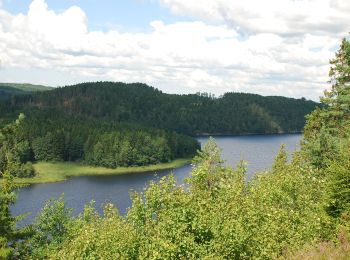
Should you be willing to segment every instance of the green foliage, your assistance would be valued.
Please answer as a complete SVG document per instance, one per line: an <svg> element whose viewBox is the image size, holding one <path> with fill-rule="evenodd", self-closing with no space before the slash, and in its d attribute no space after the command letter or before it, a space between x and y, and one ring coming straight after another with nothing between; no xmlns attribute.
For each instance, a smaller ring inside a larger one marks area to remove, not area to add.
<svg viewBox="0 0 350 260"><path fill-rule="evenodd" d="M323 100L324 102L341 109L347 109L348 107L345 101L348 101L345 94L349 94L350 74L350 42L344 38L341 44L339 49L336 53L335 58L330 61L331 65L332 65L329 73L330 79L331 77L332 89L325 92L325 96Z"/></svg>
<svg viewBox="0 0 350 260"><path fill-rule="evenodd" d="M0 188L0 258L5 259L10 256L14 249L8 246L8 245L15 240L16 235L15 228L15 218L11 216L10 211L10 206L14 203L15 199L15 195L13 192L14 187L12 179L13 178L9 173L5 172L3 174L3 180L2 184Z"/></svg>
<svg viewBox="0 0 350 260"><path fill-rule="evenodd" d="M37 161L83 161L90 165L113 168L131 166L140 166L168 162L177 158L185 158L192 157L199 148L199 143L193 138L162 130L147 128L143 128L136 126L128 126L108 124L101 124L97 121L89 121L61 120L44 123L34 120L26 125L26 129L29 134L34 156Z"/></svg>
<svg viewBox="0 0 350 260"><path fill-rule="evenodd" d="M121 166L138 165L143 165L156 164L162 162L168 162L175 158L174 151L171 151L166 139L166 136L160 136L145 132L113 132L104 134L97 139L98 141L88 149L85 150L85 161L93 165L103 166L113 168Z"/></svg>
<svg viewBox="0 0 350 260"><path fill-rule="evenodd" d="M323 127L324 131L328 131L331 135L336 136L343 137L347 135L346 128L350 117L350 68L350 45L349 40L343 39L340 48L336 54L335 58L331 60L331 68L329 74L331 78L332 87L330 91L325 91L325 96L321 99L325 106L321 109L317 109L309 116L308 121L305 127L305 135L306 141L311 141L318 138L316 135Z"/></svg>
<svg viewBox="0 0 350 260"><path fill-rule="evenodd" d="M4 87L4 88L6 87L14 89L19 90L26 92L30 92L43 91L52 90L53 88L51 87L40 85L27 84L15 83L0 83L0 88Z"/></svg>
<svg viewBox="0 0 350 260"><path fill-rule="evenodd" d="M198 155L193 159L193 164L195 165L195 169L192 172L192 178L188 180L192 185L193 189L202 190L206 191L209 190L215 190L219 184L219 178L223 176L221 176L225 169L222 165L223 161L221 159L221 151L219 147L215 143L213 138L210 138L205 146L202 151L198 151Z"/></svg>
<svg viewBox="0 0 350 260"><path fill-rule="evenodd" d="M192 138L184 135L215 133L229 134L250 133L275 133L300 131L304 123L304 116L318 104L310 101L290 99L281 97L262 97L258 95L235 93L227 93L223 97L216 99L212 96L204 95L168 95L144 84L130 84L107 82L97 82L87 83L24 95L13 96L9 99L0 102L0 124L14 118L21 111L26 111L27 118L22 125L25 137L19 145L18 150L26 151L30 159L22 159L12 172L20 174L24 171L18 165L29 160L46 161L83 161L88 164L113 168L125 166L140 166L167 162L176 158L193 157L200 145ZM3 163L4 153L0 152L0 167Z"/></svg>
<svg viewBox="0 0 350 260"><path fill-rule="evenodd" d="M309 116L307 124L305 128L305 135L303 147L303 152L307 159L317 170L327 184L325 191L328 195L327 212L332 216L336 218L336 221L342 222L343 216L348 216L350 209L349 201L350 187L349 163L350 159L349 146L350 134L349 130L350 114L350 54L350 44L348 40L343 39L340 48L337 52L334 59L331 60L331 69L329 74L331 78L332 87L330 91L325 91L325 96L322 100L327 106L321 109L318 109Z"/></svg>
<svg viewBox="0 0 350 260"><path fill-rule="evenodd" d="M83 161L87 164L112 168L132 166L142 166L169 162L175 159L192 157L200 146L198 142L193 138L168 131L131 125L127 125L108 123L97 120L80 120L60 118L53 120L46 121L36 118L24 118L24 114L20 114L19 119L15 122L4 127L0 132L0 169L6 169L16 177L32 177L35 173L30 161Z"/></svg>
<svg viewBox="0 0 350 260"><path fill-rule="evenodd" d="M59 161L64 160L65 144L65 138L64 133L60 132L49 132L43 137L39 137L34 140L32 145L34 154L36 160L41 161Z"/></svg>
<svg viewBox="0 0 350 260"><path fill-rule="evenodd" d="M40 85L25 84L7 83L0 83L0 100L8 100L9 98L13 103L14 99L11 100L11 97L12 99L14 95L21 95L31 93L29 92L44 91L51 90L52 88Z"/></svg>
<svg viewBox="0 0 350 260"><path fill-rule="evenodd" d="M274 163L272 167L272 172L274 172L278 173L283 170L286 166L288 157L287 153L285 149L285 145L283 144L280 149L278 154L275 159Z"/></svg>
<svg viewBox="0 0 350 260"><path fill-rule="evenodd" d="M24 242L31 234L30 228L26 228L18 229L16 226L16 221L24 216L14 217L12 216L10 210L11 205L15 203L16 197L14 191L16 187L13 181L13 176L7 172L3 172L3 179L0 186L0 259L18 259L20 251Z"/></svg>
<svg viewBox="0 0 350 260"><path fill-rule="evenodd" d="M338 159L329 160L329 164L326 169L326 174L328 182L329 196L329 204L327 208L328 213L335 217L340 217L344 214L350 214L350 167L349 148L347 149L341 149L337 151L338 153L337 155Z"/></svg>
<svg viewBox="0 0 350 260"><path fill-rule="evenodd" d="M77 221L77 226L82 225L82 228L71 231L70 235L75 238L72 240L68 240L62 245L63 250L52 252L51 259L136 259L138 248L137 235L134 229L122 219L118 214L115 208L111 205L107 204L104 210L104 216L102 217L93 214L93 218L89 217L87 221L83 214Z"/></svg>
<svg viewBox="0 0 350 260"><path fill-rule="evenodd" d="M68 230L72 222L71 209L66 208L65 201L62 195L58 200L52 200L48 202L37 217L32 227L33 233L34 234L26 243L26 249L22 254L31 254L26 256L35 259L43 259L49 256L47 253L51 250L57 249L64 240L66 238Z"/></svg>
<svg viewBox="0 0 350 260"><path fill-rule="evenodd" d="M219 98L200 95L170 95L141 83L128 84L115 82L95 82L68 86L34 94L14 96L12 102L8 100L0 103L0 112L5 118L24 110L30 117L36 115L43 120L53 120L62 116L78 118L85 120L94 118L100 120L136 124L170 130L189 135L204 134L276 133L285 132L301 132L305 122L305 115L311 112L318 104L304 99L294 99L282 97L265 97L253 94L235 93L227 93Z"/></svg>
<svg viewBox="0 0 350 260"><path fill-rule="evenodd" d="M34 176L34 169L29 161L31 160L31 150L29 142L23 127L25 119L24 115L21 113L15 123L10 124L6 126L2 129L0 129L0 177L4 171L8 171L11 175L18 177L30 177Z"/></svg>

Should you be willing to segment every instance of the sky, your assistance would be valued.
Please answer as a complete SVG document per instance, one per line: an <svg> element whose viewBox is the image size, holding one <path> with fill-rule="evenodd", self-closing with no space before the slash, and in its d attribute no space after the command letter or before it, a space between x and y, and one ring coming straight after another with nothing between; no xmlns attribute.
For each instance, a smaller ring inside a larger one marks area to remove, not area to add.
<svg viewBox="0 0 350 260"><path fill-rule="evenodd" d="M343 38L348 36L350 21L350 1L345 0L166 0L0 0L0 82L32 83L53 86L60 86L92 81L107 81L140 82L146 83L167 93L183 94L201 92L209 92L218 96L226 92L243 92L267 95L279 95L298 98L303 97L317 101L325 89L329 87L328 79L329 63Z"/></svg>

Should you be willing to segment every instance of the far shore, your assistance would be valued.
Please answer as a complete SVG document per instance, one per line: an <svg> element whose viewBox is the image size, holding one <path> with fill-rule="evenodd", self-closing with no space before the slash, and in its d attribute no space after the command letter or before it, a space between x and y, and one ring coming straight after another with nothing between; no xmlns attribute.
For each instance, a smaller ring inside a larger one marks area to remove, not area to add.
<svg viewBox="0 0 350 260"><path fill-rule="evenodd" d="M182 158L180 159L176 159L171 162L145 166L119 167L114 169L102 167L96 167L92 166L84 165L80 163L72 162L38 162L34 164L34 167L36 172L36 176L29 178L14 178L14 182L20 186L24 186L32 184L46 183L64 181L68 178L72 177L83 176L92 176L115 175L148 172L152 172L162 170L168 170L177 168L191 163L192 158ZM0 178L0 184L2 181Z"/></svg>
<svg viewBox="0 0 350 260"><path fill-rule="evenodd" d="M297 134L301 134L304 132L300 131L297 131L293 132L288 132L270 133L252 133L232 134L214 133L199 133L194 136L197 137L208 137L213 136L211 137L220 136L228 137L231 136L250 136L255 135L259 136L264 135L288 135Z"/></svg>

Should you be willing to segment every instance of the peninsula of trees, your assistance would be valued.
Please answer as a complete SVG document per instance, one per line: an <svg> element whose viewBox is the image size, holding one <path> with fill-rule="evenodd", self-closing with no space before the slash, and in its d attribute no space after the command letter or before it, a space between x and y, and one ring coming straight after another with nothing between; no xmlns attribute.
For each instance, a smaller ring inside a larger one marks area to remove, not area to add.
<svg viewBox="0 0 350 260"><path fill-rule="evenodd" d="M191 158L200 147L197 141L190 136L201 134L256 134L300 132L305 121L304 116L316 107L317 103L303 99L294 99L282 97L266 97L250 94L228 93L219 98L207 94L183 95L170 95L143 84L137 83L131 84L107 82L94 82L52 89L43 86L16 84L2 84L0 88L7 91L0 102L0 125L4 127L1 131L0 154L0 172L9 165L9 171L16 177L32 177L34 172L30 162L41 161L78 161L89 165L113 168L131 166L142 166L168 162L178 158ZM17 116L21 115L14 124Z"/></svg>
<svg viewBox="0 0 350 260"><path fill-rule="evenodd" d="M80 161L89 165L113 168L131 166L142 166L168 162L178 158L191 158L200 147L198 142L193 138L170 131L133 125L106 123L96 120L81 120L66 118L26 118L24 114L20 114L19 118L13 123L7 125L0 130L0 177L5 170L13 176L20 177L34 177L34 170L31 162L38 161Z"/></svg>
<svg viewBox="0 0 350 260"><path fill-rule="evenodd" d="M219 98L207 94L185 95L170 95L141 83L130 84L107 82L97 82L95 83L86 83L48 90L46 87L33 85L7 84L0 85L3 90L8 90L0 102L0 125L5 126L1 131L0 154L0 172L8 166L11 173L18 177L32 177L34 172L30 162L41 161L79 161L89 165L113 168L131 166L141 166L169 162L175 159L192 157L200 147L198 142L190 136L201 134L256 134L300 132L305 121L304 116L316 107L316 102L280 97L266 97L250 94L228 93ZM14 124L17 116L21 115Z"/></svg>

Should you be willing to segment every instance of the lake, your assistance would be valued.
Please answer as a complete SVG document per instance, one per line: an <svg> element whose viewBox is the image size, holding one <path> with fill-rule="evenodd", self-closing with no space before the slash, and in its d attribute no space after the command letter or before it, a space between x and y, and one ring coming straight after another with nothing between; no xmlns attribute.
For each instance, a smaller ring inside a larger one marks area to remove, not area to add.
<svg viewBox="0 0 350 260"><path fill-rule="evenodd" d="M109 176L84 176L71 178L63 182L43 184L37 184L25 187L18 190L18 196L16 204L11 207L12 214L17 215L28 213L31 215L17 224L21 226L32 222L36 215L49 199L53 198L57 198L63 193L68 206L74 209L74 213L77 214L83 210L85 204L94 199L96 207L100 212L103 204L110 202L116 205L119 209L120 213L124 214L131 203L129 195L129 191L142 191L148 182L152 180L156 180L163 176L167 175L171 170L165 170L157 172L150 172ZM288 134L284 135L260 135L238 136L225 136L215 137L216 142L222 150L222 158L226 161L225 165L235 166L240 160L244 160L248 162L248 170L247 179L250 179L254 173L268 169L271 167L273 160L282 144L286 144L286 149L291 152L298 149L301 136L300 134ZM188 177L192 167L189 165L172 170L179 185L183 183L185 178ZM207 142L208 137L199 137L198 139L202 146Z"/></svg>

